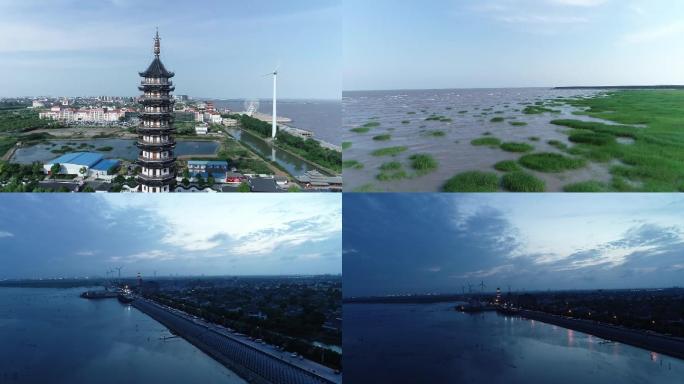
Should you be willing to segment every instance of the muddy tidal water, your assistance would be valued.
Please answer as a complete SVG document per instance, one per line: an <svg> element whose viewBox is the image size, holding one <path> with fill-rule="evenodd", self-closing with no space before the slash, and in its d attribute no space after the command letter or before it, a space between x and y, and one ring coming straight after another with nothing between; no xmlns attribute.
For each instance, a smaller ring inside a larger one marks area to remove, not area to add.
<svg viewBox="0 0 684 384"><path fill-rule="evenodd" d="M440 190L446 180L461 172L477 170L496 172L492 166L502 160L517 160L522 154L507 152L500 149L471 145L471 141L487 135L506 141L529 143L535 147L534 152L561 152L546 142L554 139L571 146L564 132L567 128L549 124L554 119L597 120L585 116L573 115L575 109L567 105L547 106L560 113L525 114L521 111L527 106L560 98L589 97L595 95L597 91L571 90L557 90L545 88L525 88L521 89L475 89L343 92L343 141L352 143L344 152L344 160L355 160L364 165L362 169L344 169L345 191L364 190L395 192L435 192ZM417 153L431 154L439 163L438 170L429 174L396 181L380 181L375 178L382 164L391 161L401 161L407 171L411 172L409 157ZM546 191L561 191L566 184L591 180L610 181L609 164L588 163L585 168L556 174L528 171L546 182ZM408 150L395 157L370 155L375 149L404 145ZM380 124L366 133L356 133L349 130L374 121ZM427 121L431 115L444 116L452 121ZM390 133L391 139L387 141L375 141L372 137ZM525 126L514 126L511 122L525 122ZM491 122L496 117L504 118L503 122Z"/></svg>

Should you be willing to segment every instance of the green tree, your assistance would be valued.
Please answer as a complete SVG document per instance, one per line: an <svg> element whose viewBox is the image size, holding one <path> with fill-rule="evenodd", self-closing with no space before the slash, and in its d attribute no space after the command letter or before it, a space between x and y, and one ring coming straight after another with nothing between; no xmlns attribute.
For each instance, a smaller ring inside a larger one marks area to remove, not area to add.
<svg viewBox="0 0 684 384"><path fill-rule="evenodd" d="M189 180L190 176L190 173L188 168L184 168L182 173L182 177L184 178L188 178Z"/></svg>
<svg viewBox="0 0 684 384"><path fill-rule="evenodd" d="M91 193L96 191L89 185L86 185L85 189L84 187L82 191L83 192L89 192Z"/></svg>
<svg viewBox="0 0 684 384"><path fill-rule="evenodd" d="M190 183L189 179L187 177L183 177L182 181L181 182L183 186L188 187Z"/></svg>
<svg viewBox="0 0 684 384"><path fill-rule="evenodd" d="M56 178L56 176L60 173L61 167L62 166L58 163L56 163L51 166L50 171L52 178Z"/></svg>
<svg viewBox="0 0 684 384"><path fill-rule="evenodd" d="M84 166L79 169L79 172L84 178L87 172L87 168Z"/></svg>
<svg viewBox="0 0 684 384"><path fill-rule="evenodd" d="M215 180L213 176L209 176L207 179L207 185L209 186L213 186L215 184Z"/></svg>
<svg viewBox="0 0 684 384"><path fill-rule="evenodd" d="M244 182L242 183L241 183L237 189L238 192L250 192L251 190L248 184Z"/></svg>

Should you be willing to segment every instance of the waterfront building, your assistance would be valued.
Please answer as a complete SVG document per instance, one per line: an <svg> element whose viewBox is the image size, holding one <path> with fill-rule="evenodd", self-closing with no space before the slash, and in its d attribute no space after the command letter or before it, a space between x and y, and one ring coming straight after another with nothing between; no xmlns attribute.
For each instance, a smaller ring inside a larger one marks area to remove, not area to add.
<svg viewBox="0 0 684 384"><path fill-rule="evenodd" d="M137 164L142 168L138 178L141 192L172 192L176 173L176 158L174 154L175 142L173 135L173 107L174 101L170 93L175 89L170 79L175 75L166 69L160 59L160 39L157 31L154 40L154 59L147 69L139 74L143 79L139 88L143 93L140 99L143 108L140 115L141 121L138 130L138 140L137 145L140 149Z"/></svg>
<svg viewBox="0 0 684 384"><path fill-rule="evenodd" d="M222 181L226 179L226 175L228 171L228 164L226 161L206 160L188 160L188 170L191 178L196 178L198 175L205 179L211 176L218 181Z"/></svg>
<svg viewBox="0 0 684 384"><path fill-rule="evenodd" d="M74 152L65 154L45 163L43 167L45 173L50 175L53 164L60 164L60 174L88 176L103 179L109 179L113 178L113 171L120 166L120 161L113 159L104 159L102 155L98 153L88 152Z"/></svg>

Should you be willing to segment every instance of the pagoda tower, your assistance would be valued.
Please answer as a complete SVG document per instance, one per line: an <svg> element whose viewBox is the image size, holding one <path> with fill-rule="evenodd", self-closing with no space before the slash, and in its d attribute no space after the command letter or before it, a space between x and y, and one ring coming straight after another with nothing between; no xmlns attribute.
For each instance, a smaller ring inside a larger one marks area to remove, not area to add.
<svg viewBox="0 0 684 384"><path fill-rule="evenodd" d="M157 30L154 40L154 59L147 69L139 74L142 78L139 88L143 93L139 100L142 105L140 116L141 121L137 131L138 135L137 145L140 150L136 164L142 168L138 175L139 191L147 193L170 192L175 184L176 172L176 158L174 154L175 142L173 135L173 106L174 102L171 93L175 88L170 80L175 75L165 68L160 59L160 38Z"/></svg>

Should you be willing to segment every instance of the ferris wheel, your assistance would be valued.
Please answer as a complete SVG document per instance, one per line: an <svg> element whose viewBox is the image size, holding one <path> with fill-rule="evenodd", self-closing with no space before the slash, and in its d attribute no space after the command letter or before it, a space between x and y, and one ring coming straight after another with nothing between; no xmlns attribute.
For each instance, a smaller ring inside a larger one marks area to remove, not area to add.
<svg viewBox="0 0 684 384"><path fill-rule="evenodd" d="M252 116L258 111L259 107L259 100L253 99L251 100L246 100L244 103L244 107L247 115L251 117Z"/></svg>

